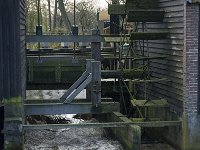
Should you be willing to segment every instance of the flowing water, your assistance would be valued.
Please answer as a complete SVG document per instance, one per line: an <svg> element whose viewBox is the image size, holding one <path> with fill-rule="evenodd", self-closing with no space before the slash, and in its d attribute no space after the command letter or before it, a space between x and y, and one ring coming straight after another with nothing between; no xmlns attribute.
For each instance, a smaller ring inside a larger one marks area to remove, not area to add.
<svg viewBox="0 0 200 150"><path fill-rule="evenodd" d="M25 134L25 150L123 150L123 149L119 142L111 139L106 138L104 135L104 130L99 128L64 128L66 129L52 130L41 130L27 131ZM44 90L42 91L38 90L35 90L31 91L27 91L27 99L58 99L62 96L65 91L66 90ZM166 144L160 143L156 143L158 144L142 144L141 146L141 150L174 150L173 148ZM90 120L85 121L81 119L77 119L73 118L73 114L70 115L52 116L47 116L55 119L59 117L60 117L65 119L72 123L79 123L96 122L95 118ZM76 97L79 98L85 98L86 96L86 91L84 90ZM37 122L40 123L42 122Z"/></svg>
<svg viewBox="0 0 200 150"><path fill-rule="evenodd" d="M104 134L102 129L98 128L64 128L66 129L52 130L45 130L27 131L25 135L25 149L28 150L121 150L123 149L119 142L107 138L103 136ZM58 99L62 96L65 91L63 90L52 90L54 91L46 90L41 91L39 90L35 90L31 91L27 91L27 99ZM92 119L88 121L73 118L74 114L70 115L52 116L53 118L60 117L64 118L72 123L96 122L96 120ZM84 89L76 98L85 98L86 94Z"/></svg>
<svg viewBox="0 0 200 150"><path fill-rule="evenodd" d="M75 128L71 129L67 128L68 129L52 130L31 131L27 133L25 139L27 139L25 146L25 150L121 150L123 149L121 145L116 141L110 140L102 136L103 135L103 131L99 129L92 128L76 129Z"/></svg>

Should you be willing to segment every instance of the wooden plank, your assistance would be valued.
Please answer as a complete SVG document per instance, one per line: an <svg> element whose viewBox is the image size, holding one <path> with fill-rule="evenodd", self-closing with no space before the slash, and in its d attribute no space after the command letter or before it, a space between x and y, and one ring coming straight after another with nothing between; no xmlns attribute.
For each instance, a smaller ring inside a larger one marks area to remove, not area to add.
<svg viewBox="0 0 200 150"><path fill-rule="evenodd" d="M106 128L111 128L126 127L130 125L136 125L142 127L149 127L147 128L154 127L159 127L176 126L181 126L181 121L150 121L148 122L117 122L99 123L90 123L72 124L57 124L39 125L23 125L23 129L26 130L38 130L51 129L55 129L72 128Z"/></svg>
<svg viewBox="0 0 200 150"><path fill-rule="evenodd" d="M79 77L79 79L67 90L68 91L64 93L64 94L60 99L64 100L65 101L68 96L76 89L77 89L80 84L85 80L86 80L86 79L89 75L89 71L85 71L82 75L83 76Z"/></svg>
<svg viewBox="0 0 200 150"><path fill-rule="evenodd" d="M121 77L126 78L133 79L141 77L141 75L146 75L146 74L143 69L131 69L133 70L129 69L131 70L122 70L124 71L118 70L103 70L101 71L102 75L102 78L117 78Z"/></svg>
<svg viewBox="0 0 200 150"><path fill-rule="evenodd" d="M69 35L41 35L43 36L35 35L27 35L26 38L26 42L30 43L33 42L33 43L36 42L104 42L104 40L102 36L94 35L93 36L89 35L83 35L85 36L81 35L77 36Z"/></svg>
<svg viewBox="0 0 200 150"><path fill-rule="evenodd" d="M65 101L62 103L71 103L80 92L85 89L88 84L89 86L89 84L92 80L92 75L91 74L79 85L78 85L76 89L72 89L73 91L67 96L69 97L66 97Z"/></svg>
<svg viewBox="0 0 200 150"><path fill-rule="evenodd" d="M136 106L139 107L169 107L169 103L165 100L139 100L133 99L135 100L131 100L132 105L136 107Z"/></svg>
<svg viewBox="0 0 200 150"><path fill-rule="evenodd" d="M153 79L146 80L134 79L136 80L131 80L131 82L136 83L154 83L165 82L169 82L170 80L166 78L161 78L163 79L157 78L151 78Z"/></svg>
<svg viewBox="0 0 200 150"><path fill-rule="evenodd" d="M3 94L4 96L3 91L4 87L3 80L3 59L4 61L3 56L3 51L4 53L3 49L4 51L3 46L3 38L1 33L3 33L2 30L2 17L0 17L0 84L1 82L0 87L0 103L3 99ZM2 6L3 2L1 0L0 2L0 6ZM0 11L0 16L4 15L1 13L4 11Z"/></svg>
<svg viewBox="0 0 200 150"><path fill-rule="evenodd" d="M90 87L91 87L91 97L93 106L97 107L100 106L101 102L101 62L99 61L92 61L91 68L92 75L92 79Z"/></svg>
<svg viewBox="0 0 200 150"><path fill-rule="evenodd" d="M146 120L146 118L128 118L132 121L135 122L145 122ZM161 118L149 118L149 121L161 121Z"/></svg>
<svg viewBox="0 0 200 150"><path fill-rule="evenodd" d="M153 40L162 39L166 39L168 34L170 33L167 32L135 32L131 33L130 41L131 40Z"/></svg>
<svg viewBox="0 0 200 150"><path fill-rule="evenodd" d="M126 1L126 5L129 9L129 7L132 8L130 6L141 9L153 9L157 8L159 3L158 2L160 1L156 0L128 0Z"/></svg>
<svg viewBox="0 0 200 150"><path fill-rule="evenodd" d="M163 21L165 12L164 11L156 10L132 10L128 12L128 20L126 21L131 22L161 22Z"/></svg>
<svg viewBox="0 0 200 150"><path fill-rule="evenodd" d="M120 37L104 37L106 43L107 42L121 42L122 41L122 37L118 36ZM131 37L126 37L127 42L130 38Z"/></svg>
<svg viewBox="0 0 200 150"><path fill-rule="evenodd" d="M88 103L86 102L84 103L73 103L69 104L57 103L47 103L29 104L25 104L24 107L25 115L53 115L72 114L90 114L88 113L94 114L107 113L115 111L119 111L119 103L109 102L104 102L99 105L99 107L94 107L92 103Z"/></svg>
<svg viewBox="0 0 200 150"><path fill-rule="evenodd" d="M27 104L38 104L49 103L53 103L51 104L56 103L54 104L61 102L60 99L26 99L24 103ZM74 99L76 100L72 102L74 103L81 103L90 102L92 101L87 99L87 98L85 99ZM111 102L112 104L113 100L112 98L101 98L101 101L104 102Z"/></svg>
<svg viewBox="0 0 200 150"><path fill-rule="evenodd" d="M165 56L161 56L149 57L138 57L140 58L133 57L127 56L129 57L122 57L122 59L130 59L128 60L132 59L132 61L138 61L142 60L143 61L144 60L145 61L157 59L162 59L167 58ZM106 59L114 60L118 60L120 58L116 56L112 56L114 57L104 57L103 59L107 60Z"/></svg>

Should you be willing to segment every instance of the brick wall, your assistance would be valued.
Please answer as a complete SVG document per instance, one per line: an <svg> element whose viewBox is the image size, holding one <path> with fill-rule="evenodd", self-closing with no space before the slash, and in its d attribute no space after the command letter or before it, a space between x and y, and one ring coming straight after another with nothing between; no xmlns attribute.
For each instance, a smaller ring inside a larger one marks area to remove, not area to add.
<svg viewBox="0 0 200 150"><path fill-rule="evenodd" d="M184 108L186 113L196 113L197 111L198 88L198 36L199 30L198 32L199 24L199 5L195 4L188 4L186 5L185 14L185 45L184 60L184 78L185 76L184 85Z"/></svg>

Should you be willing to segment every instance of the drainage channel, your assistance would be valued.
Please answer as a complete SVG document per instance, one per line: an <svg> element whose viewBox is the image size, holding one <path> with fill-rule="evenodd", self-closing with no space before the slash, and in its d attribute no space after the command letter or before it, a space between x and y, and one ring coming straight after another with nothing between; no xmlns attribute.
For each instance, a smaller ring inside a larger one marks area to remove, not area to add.
<svg viewBox="0 0 200 150"><path fill-rule="evenodd" d="M27 150L107 150L123 150L123 148L119 142L111 139L104 136L104 130L101 128L67 128L55 130L51 129L41 130L30 130L25 132L25 141L24 148ZM73 124L82 123L95 123L98 121L93 118L89 116L82 115L82 116L70 114L70 115L45 116L27 116L27 120L29 124L60 124L58 123L64 124L69 123ZM66 91L63 90L42 90L44 91L38 90L29 90L26 94L27 99L59 99L62 94ZM82 91L77 98L85 98L86 92Z"/></svg>
<svg viewBox="0 0 200 150"><path fill-rule="evenodd" d="M89 128L73 128L55 129L33 130L29 130L25 132L25 141L24 148L27 150L123 150L122 145L117 141L112 139L105 136L105 132L103 128L97 128L91 127ZM29 125L47 124L62 124L93 123L97 123L98 121L88 115L83 115L81 116L73 114L68 115L64 115L46 116L28 116L27 119ZM27 99L59 99L62 94L66 91L63 90L27 90ZM156 141L146 134L143 135L142 138L141 150L174 150L172 147L166 144L162 141ZM77 98L85 98L86 92L83 90Z"/></svg>

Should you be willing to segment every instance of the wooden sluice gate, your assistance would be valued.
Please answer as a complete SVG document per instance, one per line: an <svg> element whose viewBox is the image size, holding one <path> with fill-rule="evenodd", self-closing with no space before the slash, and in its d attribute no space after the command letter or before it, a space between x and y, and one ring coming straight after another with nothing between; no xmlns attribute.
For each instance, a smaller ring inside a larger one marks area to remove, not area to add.
<svg viewBox="0 0 200 150"><path fill-rule="evenodd" d="M170 82L165 78L152 78L150 65L151 60L160 59L164 59L167 57L159 56L153 57L148 55L148 51L144 51L144 42L150 40L167 39L168 32L144 32L144 22L149 21L156 22L154 21L162 22L165 11L149 10L148 9L135 11L134 9L126 10L126 5L113 4L109 6L109 13L113 15L127 15L130 22L143 22L143 27L142 32L133 32L128 35L125 34L104 36L100 35L98 30L94 30L91 36L32 36L27 36L27 42L91 42L91 48L81 49L63 49L55 50L46 48L35 51L28 50L27 54L28 66L27 73L28 77L27 81L28 89L68 89L66 93L59 99L55 100L26 100L24 104L24 110L25 116L32 115L45 115L68 114L94 114L99 119L100 123L72 124L67 124L23 125L23 130L51 129L68 128L87 128L91 127L108 128L108 132L115 136L124 146L127 149L140 149L142 131L151 128L155 129L160 128L180 127L182 123L180 120L170 120L167 116L170 106L167 101L162 99L152 100L148 98L148 84L159 82ZM122 44L118 51L114 48L101 48L101 42L113 42ZM74 101L74 98L85 88L87 94L86 99ZM133 44L142 41L141 52L141 57L135 52ZM143 99L138 98L138 90L142 91ZM129 48L122 47L125 42L129 43ZM116 8L119 8L125 11L116 11ZM132 3L130 0L126 3ZM157 17L154 16L158 13Z"/></svg>
<svg viewBox="0 0 200 150"><path fill-rule="evenodd" d="M60 99L54 100L26 100L24 104L24 116L39 115L74 114L95 114L101 123L71 124L35 125L23 124L23 130L49 129L70 128L87 128L91 127L108 128L110 133L115 135L117 139L119 139L126 149L140 149L141 139L141 132L143 129L150 128L180 127L183 123L179 120L171 120L167 117L170 106L167 100L161 99L153 100L148 97L148 85L152 83L161 82L170 82L165 78L152 78L151 67L150 69L151 60L160 59L164 59L167 57L159 56L150 56L148 50L144 49L145 43L151 40L166 39L169 32L145 32L145 22L162 22L165 12L157 10L151 5L151 2L147 2L149 9L140 8L135 10L135 7L140 7L139 3L136 6L134 1L127 1L125 5L115 4L109 5L109 14L122 16L127 15L129 22L142 22L142 28L139 33L136 26L136 32L133 32L128 35L122 32L121 35L105 36L99 34L99 30L93 30L93 35L81 36L68 35L56 36L45 36L41 35L33 36L27 36L27 42L91 42L91 48L75 50L65 49L54 50L52 49L41 49L36 52L28 50L27 57L28 62L27 77L28 89L37 89L42 85L42 89L49 88L50 84L54 88L58 89L62 86L62 89L68 89L64 95ZM115 48L101 48L101 42L107 42L120 43L121 45L118 52ZM75 97L85 88L87 93L86 99L74 101ZM140 45L140 55L135 51L134 46L137 41ZM125 49L124 44L129 43L128 49ZM142 92L142 99L138 91ZM135 6L129 9L130 4ZM154 16L158 13L158 17ZM109 98L104 98L109 96Z"/></svg>

